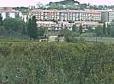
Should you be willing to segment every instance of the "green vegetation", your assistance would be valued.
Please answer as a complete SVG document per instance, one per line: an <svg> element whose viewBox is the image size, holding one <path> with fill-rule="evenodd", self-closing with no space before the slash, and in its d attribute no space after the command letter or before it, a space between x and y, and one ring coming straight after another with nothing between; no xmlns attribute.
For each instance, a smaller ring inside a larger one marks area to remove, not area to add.
<svg viewBox="0 0 114 84"><path fill-rule="evenodd" d="M28 14L29 10L30 11L28 7L14 7L14 9L22 12L22 14Z"/></svg>
<svg viewBox="0 0 114 84"><path fill-rule="evenodd" d="M9 39L9 38L14 39L28 39L28 36L26 34L26 27L27 25L26 24L22 19L18 18L7 18L3 20L1 18L0 32L0 38L4 38Z"/></svg>
<svg viewBox="0 0 114 84"><path fill-rule="evenodd" d="M28 34L31 40L33 37L34 40L37 39L37 28L36 17L34 15L33 17L29 19L28 24L28 29L27 27Z"/></svg>
<svg viewBox="0 0 114 84"><path fill-rule="evenodd" d="M3 20L2 19L1 15L0 18L0 39L4 39L13 40L15 41L15 39L22 40L28 40L33 39L33 40L37 39L42 36L44 36L45 30L45 28L39 28L37 27L36 18L35 16L31 17L27 23L26 23L20 18L7 18Z"/></svg>
<svg viewBox="0 0 114 84"><path fill-rule="evenodd" d="M114 22L113 20L110 24L108 23L103 23L103 25L95 26L97 27L90 26L86 26L86 30L84 30L85 28L85 26L83 26L80 24L79 26L73 25L72 27L72 31L67 28L62 31L63 36L64 35L66 43L67 42L73 42L74 43L83 39L83 41L98 42L110 43L114 43L114 39L113 41L114 35Z"/></svg>
<svg viewBox="0 0 114 84"><path fill-rule="evenodd" d="M96 30L92 32L95 32L97 37L103 37L103 27L102 26L98 26L94 29Z"/></svg>
<svg viewBox="0 0 114 84"><path fill-rule="evenodd" d="M111 24L107 24L105 23L103 24L103 26L99 26L95 28L95 31L92 31L92 32L96 33L96 36L98 36L98 37L114 37L114 25L113 26L114 22L111 22ZM107 26L106 25L107 25ZM91 32L91 31L90 32Z"/></svg>
<svg viewBox="0 0 114 84"><path fill-rule="evenodd" d="M78 1L72 0L62 0L64 1L56 2L50 2L48 5L47 3L48 9L78 9L78 7L80 3Z"/></svg>
<svg viewBox="0 0 114 84"><path fill-rule="evenodd" d="M0 83L2 82L5 84L53 84L114 84L114 45L105 45L102 43L75 43L77 44L69 43L50 43L24 42L13 42L15 43L9 42L1 42L0 45Z"/></svg>
<svg viewBox="0 0 114 84"><path fill-rule="evenodd" d="M41 38L39 37L44 36L45 30L45 28L39 28L37 27L36 18L34 15L33 17L29 19L27 26L27 33L30 38L31 39L35 40Z"/></svg>
<svg viewBox="0 0 114 84"><path fill-rule="evenodd" d="M78 10L91 9L100 10L113 9L114 7L114 5L109 5L111 6L107 5L92 5L89 3L81 3L77 0L60 0L62 1L55 2L51 2L48 4L44 5L40 3L37 4L37 8L44 9L65 9ZM25 8L21 7L20 9L22 10ZM18 9L20 8L16 8Z"/></svg>
<svg viewBox="0 0 114 84"><path fill-rule="evenodd" d="M10 33L14 31L14 32L18 32L22 33L25 27L25 22L18 18L14 19L15 18L7 18L3 21L3 25L6 32L7 31Z"/></svg>
<svg viewBox="0 0 114 84"><path fill-rule="evenodd" d="M3 25L2 17L0 13L0 26Z"/></svg>

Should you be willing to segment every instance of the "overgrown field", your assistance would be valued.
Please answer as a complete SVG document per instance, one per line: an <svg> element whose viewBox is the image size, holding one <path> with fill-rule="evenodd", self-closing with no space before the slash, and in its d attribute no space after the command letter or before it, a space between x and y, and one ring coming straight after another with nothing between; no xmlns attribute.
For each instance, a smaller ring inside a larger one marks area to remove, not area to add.
<svg viewBox="0 0 114 84"><path fill-rule="evenodd" d="M0 45L0 84L48 84L114 84L114 45L107 45L100 43L73 43L51 43L23 42L8 42L10 43L5 42L1 42Z"/></svg>

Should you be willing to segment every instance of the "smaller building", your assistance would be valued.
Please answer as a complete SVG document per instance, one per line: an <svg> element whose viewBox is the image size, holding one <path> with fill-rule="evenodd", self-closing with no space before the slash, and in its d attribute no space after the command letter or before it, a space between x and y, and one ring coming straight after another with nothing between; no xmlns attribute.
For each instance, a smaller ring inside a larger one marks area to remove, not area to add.
<svg viewBox="0 0 114 84"><path fill-rule="evenodd" d="M49 36L48 40L49 42L53 42L57 40L56 39L59 37L57 36Z"/></svg>
<svg viewBox="0 0 114 84"><path fill-rule="evenodd" d="M112 22L110 21L114 20L114 10L106 10L102 11L101 17L102 15L101 20L103 22Z"/></svg>
<svg viewBox="0 0 114 84"><path fill-rule="evenodd" d="M54 41L60 42L64 42L65 39L64 36L59 35L57 36L49 36L48 41L49 42L56 42Z"/></svg>
<svg viewBox="0 0 114 84"><path fill-rule="evenodd" d="M1 7L0 9L0 13L3 18L3 20L6 18L10 18L8 17L14 18L19 17L23 14L21 12L16 10L11 7Z"/></svg>

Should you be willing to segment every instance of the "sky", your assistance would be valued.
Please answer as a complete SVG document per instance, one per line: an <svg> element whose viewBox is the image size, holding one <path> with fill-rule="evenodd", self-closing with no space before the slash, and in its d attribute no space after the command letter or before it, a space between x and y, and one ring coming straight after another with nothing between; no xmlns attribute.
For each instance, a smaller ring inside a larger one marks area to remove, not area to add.
<svg viewBox="0 0 114 84"><path fill-rule="evenodd" d="M45 4L49 2L61 1L59 0L0 0L0 7L11 7L24 6L34 5L40 2L40 3L44 3ZM87 3L94 4L97 5L95 4L109 5L114 5L114 0L76 0L82 3Z"/></svg>

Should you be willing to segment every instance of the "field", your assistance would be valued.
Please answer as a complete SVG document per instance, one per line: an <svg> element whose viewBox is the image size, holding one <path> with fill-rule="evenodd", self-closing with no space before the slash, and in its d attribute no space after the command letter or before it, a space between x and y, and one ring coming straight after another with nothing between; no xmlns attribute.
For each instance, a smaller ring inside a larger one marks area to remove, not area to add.
<svg viewBox="0 0 114 84"><path fill-rule="evenodd" d="M64 43L60 43L52 42L48 43L46 42L42 43L36 42L0 42L0 84L114 84L114 45L112 44L94 43Z"/></svg>
<svg viewBox="0 0 114 84"><path fill-rule="evenodd" d="M77 39L81 39L79 38L83 39L88 42L102 42L108 44L114 44L114 38L110 37L76 37Z"/></svg>

